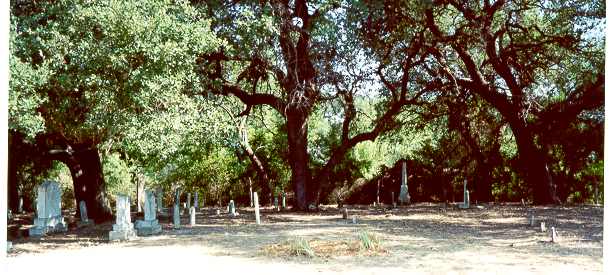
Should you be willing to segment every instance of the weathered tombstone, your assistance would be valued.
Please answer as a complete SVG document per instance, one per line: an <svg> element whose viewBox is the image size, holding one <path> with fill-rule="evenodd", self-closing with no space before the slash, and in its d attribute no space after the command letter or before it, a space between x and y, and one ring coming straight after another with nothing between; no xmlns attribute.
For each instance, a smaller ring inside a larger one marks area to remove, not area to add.
<svg viewBox="0 0 609 275"><path fill-rule="evenodd" d="M61 214L61 190L58 183L53 181L45 181L38 187L37 205L37 217L34 221L34 227L29 229L29 236L41 236L47 233L54 232L62 232L67 230L67 228L62 215Z"/></svg>
<svg viewBox="0 0 609 275"><path fill-rule="evenodd" d="M399 200L400 204L409 204L410 202L410 197L408 189L407 180L407 171L406 162L405 160L402 164L401 175L401 184Z"/></svg>
<svg viewBox="0 0 609 275"><path fill-rule="evenodd" d="M342 214L342 218L344 219L348 219L348 211L346 207L343 207L341 210Z"/></svg>
<svg viewBox="0 0 609 275"><path fill-rule="evenodd" d="M157 234L161 232L161 226L158 221L156 217L156 205L154 193L150 190L146 190L145 193L144 220L137 220L135 226L138 235L150 235Z"/></svg>
<svg viewBox="0 0 609 275"><path fill-rule="evenodd" d="M255 212L256 224L261 224L260 218L260 214L258 200L257 192L254 192L253 194L254 202Z"/></svg>
<svg viewBox="0 0 609 275"><path fill-rule="evenodd" d="M180 196L180 191L181 190L177 189L175 195L175 201L173 209L173 218L174 228L180 228L180 206L179 202Z"/></svg>
<svg viewBox="0 0 609 275"><path fill-rule="evenodd" d="M190 209L191 205L191 193L187 193L187 202L185 206L186 210Z"/></svg>
<svg viewBox="0 0 609 275"><path fill-rule="evenodd" d="M221 213L221 212L218 208L216 211L216 215L220 215Z"/></svg>
<svg viewBox="0 0 609 275"><path fill-rule="evenodd" d="M190 208L190 225L193 226L196 224L196 211L194 206Z"/></svg>
<svg viewBox="0 0 609 275"><path fill-rule="evenodd" d="M228 207L229 208L228 211L229 212L231 216L235 216L235 204L233 200L230 200Z"/></svg>
<svg viewBox="0 0 609 275"><path fill-rule="evenodd" d="M282 194L282 208L285 209L286 209L286 194L284 191Z"/></svg>
<svg viewBox="0 0 609 275"><path fill-rule="evenodd" d="M534 213L531 212L529 215L530 215L529 218L529 226L534 227L535 225L535 220Z"/></svg>
<svg viewBox="0 0 609 275"><path fill-rule="evenodd" d="M540 224L540 228L541 232L546 232L547 229L546 228L545 222L541 222Z"/></svg>
<svg viewBox="0 0 609 275"><path fill-rule="evenodd" d="M11 241L7 241L7 253L10 252L10 249L11 251L13 246Z"/></svg>
<svg viewBox="0 0 609 275"><path fill-rule="evenodd" d="M113 230L109 232L109 241L118 240L127 240L131 239L136 238L136 234L133 223L131 222L130 209L129 196L122 194L117 196L116 205L116 222L113 226Z"/></svg>
<svg viewBox="0 0 609 275"><path fill-rule="evenodd" d="M84 201L80 201L79 205L80 215L80 220L77 225L79 227L87 226L89 225L93 225L94 223L94 221L90 219L88 219L86 204Z"/></svg>
<svg viewBox="0 0 609 275"><path fill-rule="evenodd" d="M18 209L18 213L21 213L19 214L23 213L23 197L19 197Z"/></svg>
<svg viewBox="0 0 609 275"><path fill-rule="evenodd" d="M194 195L194 208L197 209L199 208L199 193L197 190Z"/></svg>
<svg viewBox="0 0 609 275"><path fill-rule="evenodd" d="M355 216L352 217L352 222L353 224L357 224L357 221Z"/></svg>
<svg viewBox="0 0 609 275"><path fill-rule="evenodd" d="M551 231L550 236L551 238L551 242L555 243L559 241L557 231L556 233L555 227L551 227Z"/></svg>
<svg viewBox="0 0 609 275"><path fill-rule="evenodd" d="M274 203L273 201L274 208L278 211L280 210L279 207L278 197L276 195L274 198Z"/></svg>
<svg viewBox="0 0 609 275"><path fill-rule="evenodd" d="M464 183L464 198L463 203L459 205L459 208L463 209L467 209L470 208L469 192L467 189L467 181L465 178Z"/></svg>
<svg viewBox="0 0 609 275"><path fill-rule="evenodd" d="M163 191L162 187L158 187L156 191L156 200L157 208L160 213L162 213L164 212L163 205Z"/></svg>

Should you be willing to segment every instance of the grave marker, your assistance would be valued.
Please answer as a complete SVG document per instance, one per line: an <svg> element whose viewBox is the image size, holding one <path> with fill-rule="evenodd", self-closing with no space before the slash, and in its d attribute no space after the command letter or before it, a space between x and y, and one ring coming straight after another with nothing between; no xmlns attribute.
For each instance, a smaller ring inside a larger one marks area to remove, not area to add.
<svg viewBox="0 0 609 275"><path fill-rule="evenodd" d="M228 211L230 215L234 217L235 215L235 204L233 200L230 200L228 207Z"/></svg>
<svg viewBox="0 0 609 275"><path fill-rule="evenodd" d="M137 230L138 235L151 235L156 234L161 232L161 226L158 221L156 217L156 205L154 193L150 190L146 190L145 192L144 215L144 220L137 220L135 226Z"/></svg>
<svg viewBox="0 0 609 275"><path fill-rule="evenodd" d="M194 206L190 208L190 225L193 226L196 224L195 218L196 220L196 213L195 208Z"/></svg>
<svg viewBox="0 0 609 275"><path fill-rule="evenodd" d="M131 223L130 209L129 196L122 194L117 196L116 205L116 222L113 226L113 230L109 232L109 241L118 240L128 240L136 238L136 234L133 223Z"/></svg>
<svg viewBox="0 0 609 275"><path fill-rule="evenodd" d="M258 200L257 192L254 192L253 194L254 202L255 212L256 224L261 224L260 218L260 214Z"/></svg>
<svg viewBox="0 0 609 275"><path fill-rule="evenodd" d="M61 214L61 190L57 182L46 180L38 187L37 205L37 217L34 221L34 227L30 228L29 231L30 236L41 236L47 233L54 232L63 232L67 230L67 228L62 215Z"/></svg>
<svg viewBox="0 0 609 275"><path fill-rule="evenodd" d="M90 219L88 219L87 210L85 201L80 201L79 205L80 215L80 220L77 225L79 227L91 225L95 224L94 223L94 221Z"/></svg>
<svg viewBox="0 0 609 275"><path fill-rule="evenodd" d="M459 208L463 209L467 209L471 207L470 206L469 192L467 189L467 179L465 179L464 182L464 196L463 203L461 204L459 204Z"/></svg>
<svg viewBox="0 0 609 275"><path fill-rule="evenodd" d="M409 204L410 202L410 197L408 189L407 180L407 172L406 161L404 161L403 163L402 161L401 178L401 185L399 199L400 204Z"/></svg>

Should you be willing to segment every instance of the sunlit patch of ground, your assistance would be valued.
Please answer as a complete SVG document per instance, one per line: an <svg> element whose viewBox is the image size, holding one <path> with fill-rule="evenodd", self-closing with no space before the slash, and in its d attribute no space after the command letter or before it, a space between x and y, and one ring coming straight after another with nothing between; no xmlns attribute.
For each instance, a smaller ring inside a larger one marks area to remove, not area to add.
<svg viewBox="0 0 609 275"><path fill-rule="evenodd" d="M18 270L36 269L37 265L26 265L30 261L45 261L63 253L71 258L65 262L73 262L72 257L89 254L105 257L115 257L128 251L140 255L148 255L151 261L163 262L163 258L154 254L158 251L167 258L178 257L198 262L204 261L224 263L243 266L243 271L254 274L270 274L272 270L294 274L304 274L321 271L338 274L381 274L402 272L427 274L431 273L442 274L453 272L464 274L550 274L570 272L581 274L602 272L603 208L589 206L525 208L519 205L487 206L483 209L461 210L439 204L424 203L396 209L364 206L348 206L350 218L344 221L337 207L327 206L317 213L277 212L269 208L263 209L262 225L256 225L252 208L241 208L237 217L230 217L223 208L222 215L216 215L216 209L206 208L197 214L197 226L188 226L188 217L182 216L182 229L173 229L168 216L159 216L164 231L158 236L141 237L129 242L107 242L108 232L111 228L111 222L88 228L71 228L68 232L40 238L13 237L14 250L9 253L9 266ZM357 248L358 232L367 231L377 235L382 239L383 253L363 253ZM314 258L291 255L289 243L296 238L305 239L319 256ZM550 243L549 232L541 232L538 223L533 227L529 226L528 214L532 212L537 222L545 222L548 228L554 226L559 233L560 243ZM352 222L351 216L356 216L356 224ZM21 217L22 224L28 217Z"/></svg>

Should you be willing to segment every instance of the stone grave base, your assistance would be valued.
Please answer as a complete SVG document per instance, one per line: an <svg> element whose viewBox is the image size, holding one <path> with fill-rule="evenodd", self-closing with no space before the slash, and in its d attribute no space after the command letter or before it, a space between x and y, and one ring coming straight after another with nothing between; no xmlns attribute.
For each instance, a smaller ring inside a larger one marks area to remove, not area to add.
<svg viewBox="0 0 609 275"><path fill-rule="evenodd" d="M56 216L49 218L36 218L34 221L34 227L29 229L29 236L41 236L47 233L60 232L67 232L67 227L62 216Z"/></svg>
<svg viewBox="0 0 609 275"><path fill-rule="evenodd" d="M162 231L161 226L158 222L157 218L154 220L148 221L144 220L140 220L136 221L135 226L137 230L137 235L151 235L160 233Z"/></svg>
<svg viewBox="0 0 609 275"><path fill-rule="evenodd" d="M113 225L113 230L109 232L109 239L110 241L117 240L126 240L135 239L136 237L136 231L135 231L132 223L128 225L130 226L121 226Z"/></svg>
<svg viewBox="0 0 609 275"><path fill-rule="evenodd" d="M90 219L86 221L78 221L77 223L77 227L79 228L84 227L91 226L95 225L94 220Z"/></svg>

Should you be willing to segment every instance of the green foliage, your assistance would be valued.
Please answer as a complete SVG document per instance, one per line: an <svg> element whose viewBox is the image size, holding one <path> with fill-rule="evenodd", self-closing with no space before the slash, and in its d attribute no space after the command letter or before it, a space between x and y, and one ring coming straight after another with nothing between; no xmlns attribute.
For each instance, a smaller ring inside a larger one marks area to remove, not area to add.
<svg viewBox="0 0 609 275"><path fill-rule="evenodd" d="M312 258L316 257L315 251L312 249L308 241L301 237L299 237L289 242L289 250L291 255L300 256L306 256Z"/></svg>
<svg viewBox="0 0 609 275"><path fill-rule="evenodd" d="M132 179L132 168L122 159L118 153L111 153L103 156L102 161L103 172L105 181L106 181L108 194L115 196L119 194L123 194L132 195L136 193L136 188Z"/></svg>
<svg viewBox="0 0 609 275"><path fill-rule="evenodd" d="M360 243L360 247L362 250L369 251L378 251L382 249L382 242L381 238L377 235L366 230L362 230L358 232L358 239Z"/></svg>

